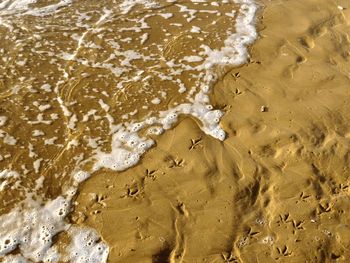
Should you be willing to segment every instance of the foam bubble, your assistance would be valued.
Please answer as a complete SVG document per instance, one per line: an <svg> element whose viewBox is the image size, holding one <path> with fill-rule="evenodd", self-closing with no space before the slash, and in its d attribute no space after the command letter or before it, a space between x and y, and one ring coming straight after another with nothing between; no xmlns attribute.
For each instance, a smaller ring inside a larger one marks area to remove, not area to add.
<svg viewBox="0 0 350 263"><path fill-rule="evenodd" d="M23 210L17 208L7 214L0 216L0 257L2 257L18 248L22 256L35 262L43 261L56 255L51 248L54 235L68 228L63 219L69 211L70 207L69 202L60 196L60 197L48 202L43 206L35 202L31 202L31 206Z"/></svg>
<svg viewBox="0 0 350 263"><path fill-rule="evenodd" d="M101 263L106 262L109 250L107 245L101 241L96 231L89 228L82 228L68 224L64 220L71 208L71 196L67 198L60 196L55 199L48 201L43 207L39 202L32 200L25 202L26 208L15 208L9 213L0 216L0 257L3 262L29 262L58 262L63 259L69 262L95 262ZM72 240L66 251L67 256L62 258L54 244L54 236L63 231L65 231L70 235ZM10 255L17 249L20 254L14 255Z"/></svg>
<svg viewBox="0 0 350 263"><path fill-rule="evenodd" d="M89 173L85 171L76 171L78 172L74 173L73 177L76 182L79 183L83 182L84 181L90 177L90 173Z"/></svg>
<svg viewBox="0 0 350 263"><path fill-rule="evenodd" d="M146 8L153 8L158 6L156 2L151 0L124 0L119 6L122 12L122 14L126 14L130 12L136 5L143 5L145 9Z"/></svg>
<svg viewBox="0 0 350 263"><path fill-rule="evenodd" d="M103 242L95 231L91 229L85 228L71 227L68 232L72 238L72 242L68 248L68 252L69 256L65 259L72 263L97 263L95 262L102 263L107 262L108 255L109 253L109 249L107 245Z"/></svg>
<svg viewBox="0 0 350 263"><path fill-rule="evenodd" d="M5 125L7 121L8 118L5 116L0 116L0 127Z"/></svg>
<svg viewBox="0 0 350 263"><path fill-rule="evenodd" d="M9 255L5 257L4 257L2 262L5 263L26 263L28 262L25 258L20 255Z"/></svg>

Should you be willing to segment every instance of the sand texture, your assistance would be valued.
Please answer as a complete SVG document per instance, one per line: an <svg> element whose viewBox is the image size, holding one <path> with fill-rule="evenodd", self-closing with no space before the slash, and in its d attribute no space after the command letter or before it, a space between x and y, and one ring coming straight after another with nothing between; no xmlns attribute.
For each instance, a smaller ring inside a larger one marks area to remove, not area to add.
<svg viewBox="0 0 350 263"><path fill-rule="evenodd" d="M350 262L350 204L349 191L350 159L350 41L350 3L346 1L314 0L264 0L258 17L260 38L251 48L250 64L231 70L220 79L214 89L212 97L215 106L226 111L221 124L229 136L223 143L204 134L194 119L184 118L176 127L157 138L157 145L145 155L139 165L124 172L116 173L105 170L97 173L81 186L75 211L70 217L71 221L96 228L110 247L109 262L250 262Z"/></svg>
<svg viewBox="0 0 350 263"><path fill-rule="evenodd" d="M74 211L68 215L67 222L83 227L88 226L96 230L109 247L109 263L165 263L228 262L251 263L288 262L297 263L350 262L350 28L350 0L262 0L257 20L259 38L250 48L251 57L248 64L238 68L224 69L211 94L211 101L215 109L220 109L225 113L221 120L221 126L228 134L223 142L203 133L199 119L181 115L177 125L159 136L153 135L156 145L145 154L137 165L122 172L100 169L79 186ZM40 156L51 158L52 162L43 163L44 187L35 189L49 199L59 196L70 180L70 175L77 161L73 156L90 151L66 144L61 152L38 146ZM56 124L61 139L75 139L85 133L103 137L109 125L105 119L105 131L98 122L88 129L80 123L74 133L66 132L63 124ZM66 83L65 101L70 102L72 96L77 101L76 112L83 112L89 100L73 89L86 84L80 80L76 83ZM0 194L3 205L0 209L0 214L5 214L17 205L17 201L25 198L20 191L4 190ZM8 162L16 168L27 162L18 149ZM69 242L65 232L61 232L54 239L60 249ZM25 139L33 131L25 127L10 126ZM40 187L39 172L26 181L28 188L33 188L36 182ZM179 37L171 45L186 53L186 45ZM0 98L4 100L3 109L13 108L12 101L5 104L7 96L4 92ZM164 52L170 57L179 55L176 48ZM166 101L150 107L162 109L171 103ZM145 96L141 95L134 105L142 105ZM119 108L111 109L121 118ZM109 87L108 79L99 85ZM180 96L172 99L181 102L185 99ZM129 98L124 94L120 95L126 103ZM218 19L226 27L229 21ZM73 74L75 62L70 62ZM5 85L0 80L0 88ZM63 171L64 176L57 177Z"/></svg>

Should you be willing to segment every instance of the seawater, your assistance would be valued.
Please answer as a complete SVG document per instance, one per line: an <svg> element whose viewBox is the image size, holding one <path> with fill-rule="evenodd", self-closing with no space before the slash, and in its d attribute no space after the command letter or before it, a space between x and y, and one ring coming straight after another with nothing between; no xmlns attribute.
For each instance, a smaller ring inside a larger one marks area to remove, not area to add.
<svg viewBox="0 0 350 263"><path fill-rule="evenodd" d="M230 68L244 64L249 56L247 46L253 43L257 36L254 22L257 6L253 0L223 0L219 1L203 0L107 0L2 0L0 4L0 174L0 257L5 262L59 262L107 262L109 248L93 229L80 227L69 222L66 216L74 209L72 202L80 183L100 169L124 170L136 164L144 153L152 146L156 137L174 125L182 115L197 118L204 133L223 141L226 135L219 125L224 112L211 106L209 94L220 73ZM68 245L62 246L53 237L64 232L68 237Z"/></svg>

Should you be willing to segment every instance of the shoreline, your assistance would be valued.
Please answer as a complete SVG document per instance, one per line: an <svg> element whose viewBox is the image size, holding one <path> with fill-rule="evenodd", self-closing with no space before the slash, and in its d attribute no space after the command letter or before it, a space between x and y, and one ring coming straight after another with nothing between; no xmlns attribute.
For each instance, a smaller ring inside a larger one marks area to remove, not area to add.
<svg viewBox="0 0 350 263"><path fill-rule="evenodd" d="M23 20L18 19L19 29L26 21L25 14L33 14L33 22L45 22L33 39L35 45L27 55L20 46L9 50L25 56L20 61L10 55L2 60L14 59L8 66L8 80L16 82L17 66L24 82L33 65L30 56L41 53L34 48L55 47L66 51L60 58L70 62L62 67L66 81L44 80L36 80L35 74L40 73L41 65L22 89L5 90L0 124L4 145L0 159L7 168L0 172L0 185L2 200L0 254L5 262L28 260L62 262L66 261L178 263L187 262L348 262L350 241L350 103L350 3L345 0L261 0L256 5L254 32L250 30L251 19L241 22L248 27L240 31L229 22L233 18L251 14L252 9L238 11L230 6L256 0L235 0L201 5L196 1L182 5L163 4L170 13L165 13L160 9L143 10L154 5L153 1L126 2L118 7L106 2L106 7L91 15L77 11L86 9L77 2L63 1L47 6L15 5L4 8L2 14L23 13ZM73 54L67 44L61 46L52 39L46 43L45 19L36 20L35 16L68 17L72 11L71 26L77 18L77 32L86 29L82 35L65 33L61 40L79 43ZM115 91L107 85L117 81L107 73L119 62L131 66L130 83L127 74L121 76L120 89L125 84L131 93ZM140 57L150 59L155 46L159 49L163 43L166 49L153 53L160 56L162 65L157 64L157 59L147 60L152 70L136 72ZM135 7L135 17L145 11L149 21L118 19L112 13L122 7L123 16ZM94 53L98 47L113 53L117 46L118 53L110 64ZM148 118L143 125L132 120L142 118L147 111L159 113L159 119ZM11 22L3 28L16 44L27 32L10 35ZM258 35L253 44L245 46L236 41L239 34L245 44L255 31ZM96 88L89 88L90 74L83 72L91 67L92 77L99 76ZM112 25L127 33L118 35L117 42L107 38L113 36ZM227 65L241 60L248 51L248 63L235 67ZM56 66L43 55L42 68L48 63L54 77ZM204 8L197 16L189 6ZM158 30L153 30L158 20L166 23ZM216 49L220 39L226 39L222 48ZM13 117L6 113L14 102ZM139 85L143 74L147 76L145 85ZM215 73L212 67L219 64L224 66ZM95 26L100 28L101 37L95 36ZM161 90L151 89L158 80ZM11 85L0 80L1 87L6 88ZM208 93L208 84L215 80L215 84ZM142 106L142 114L135 110L135 105ZM217 37L205 44L206 36ZM85 108L94 101L96 108ZM121 53L118 40L126 51ZM130 48L144 51L130 53ZM183 91L171 89L180 85ZM122 109L131 111L121 116ZM136 31L128 37L128 29ZM19 105L26 107L23 115ZM215 15L220 11L224 18ZM190 42L198 37L198 43Z"/></svg>
<svg viewBox="0 0 350 263"><path fill-rule="evenodd" d="M156 147L147 152L138 165L114 176L111 172L102 172L85 182L77 200L79 204L75 212L87 215L84 223L99 230L103 238L110 246L110 262L165 262L197 261L218 262L225 260L237 260L241 262L275 262L278 258L281 262L306 260L318 261L326 258L344 260L350 257L341 246L346 246L347 220L345 215L347 206L347 165L350 133L348 123L350 117L345 98L349 95L347 78L338 69L348 68L347 62L338 57L338 50L332 52L337 61L335 68L326 59L333 32L343 35L349 17L348 8L341 14L336 5L327 5L327 1L307 1L280 1L279 6L264 0L265 7L261 12L262 24L257 27L261 36L251 47L251 63L234 69L217 82L211 97L217 108L225 108L226 112L221 123L229 136L223 143L205 135L191 118L185 118L175 127L159 137ZM90 193L98 193L107 207L90 200ZM324 26L326 33L319 37L310 35L319 25ZM308 37L314 38L315 47L305 47L303 39ZM294 11L295 17L287 17L286 13ZM322 77L324 72L332 72L330 76ZM323 11L317 13L315 7Z"/></svg>

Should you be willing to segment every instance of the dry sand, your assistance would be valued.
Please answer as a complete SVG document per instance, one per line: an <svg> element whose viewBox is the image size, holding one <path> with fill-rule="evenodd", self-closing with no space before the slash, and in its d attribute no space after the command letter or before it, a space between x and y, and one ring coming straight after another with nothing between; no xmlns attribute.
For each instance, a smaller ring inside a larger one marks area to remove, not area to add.
<svg viewBox="0 0 350 263"><path fill-rule="evenodd" d="M229 136L223 143L203 134L195 120L185 118L172 130L157 138L157 145L144 156L140 164L122 173L100 171L81 186L76 209L70 219L76 223L95 227L110 247L109 262L274 262L350 262L349 176L350 172L350 38L350 2L325 0L264 0L260 15L260 38L251 49L252 59L248 65L230 71L216 84L212 98L214 105L226 111L222 124Z"/></svg>

